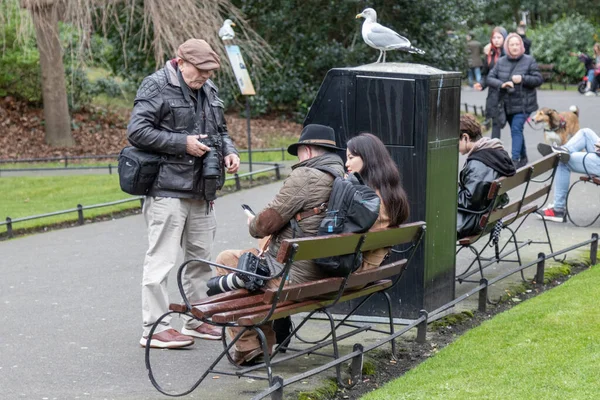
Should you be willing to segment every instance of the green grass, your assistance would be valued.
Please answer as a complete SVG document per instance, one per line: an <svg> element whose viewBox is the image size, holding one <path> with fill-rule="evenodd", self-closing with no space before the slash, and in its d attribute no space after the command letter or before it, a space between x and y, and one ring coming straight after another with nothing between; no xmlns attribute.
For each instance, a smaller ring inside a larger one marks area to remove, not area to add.
<svg viewBox="0 0 600 400"><path fill-rule="evenodd" d="M600 289L600 265L581 273L554 289L514 307L468 332L446 348L402 377L367 395L363 399L527 399L596 399L600 390L600 382L597 378L600 361Z"/></svg>
<svg viewBox="0 0 600 400"><path fill-rule="evenodd" d="M78 204L88 206L136 197L122 192L119 186L118 174L108 175L57 176L45 177L6 177L0 178L0 193L4 193L0 198L0 220L5 221L7 216L14 219L76 208ZM13 229L37 228L68 221L77 221L78 215L74 212L38 219L14 223ZM88 210L84 210L84 217L89 218L131 209L139 208L140 203L136 201ZM265 172L253 175L253 179L258 179L273 176L275 172ZM231 187L235 185L235 181L231 179L225 182L225 187ZM4 232L6 228L0 226L0 232ZM244 181L249 180L245 176Z"/></svg>
<svg viewBox="0 0 600 400"><path fill-rule="evenodd" d="M0 192L4 194L0 198L0 219L4 220L8 216L13 219L75 208L79 204L86 206L114 201L133 197L121 192L116 174L110 175L61 176L41 177L5 177L0 179ZM77 212L38 219L14 223L13 229L37 227L77 219ZM140 202L132 202L84 211L84 216L87 218L138 207Z"/></svg>

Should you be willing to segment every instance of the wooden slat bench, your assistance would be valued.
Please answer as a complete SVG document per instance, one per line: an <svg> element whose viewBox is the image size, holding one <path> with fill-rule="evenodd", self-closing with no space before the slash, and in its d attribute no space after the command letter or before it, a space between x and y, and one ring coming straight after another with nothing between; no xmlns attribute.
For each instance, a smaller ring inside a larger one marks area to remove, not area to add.
<svg viewBox="0 0 600 400"><path fill-rule="evenodd" d="M184 304L171 304L170 310L156 322L149 336L167 315L175 313L189 315L199 320L222 327L239 327L244 328L229 344L224 335L222 352L191 389L183 393L173 393L166 390L155 380L150 363L151 348L146 347L146 363L151 382L162 393L170 395L183 395L191 392L210 374L227 374L241 377L253 371L264 369L271 389L278 381L277 390L273 389L272 398L281 398L282 390L281 379L273 376L272 367L281 362L313 352L331 345L334 351L328 356L335 360L339 358L337 329L341 326L351 327L353 331L342 334L346 338L372 328L368 325L358 327L341 321L336 325L328 309L336 304L350 300L383 293L398 282L410 259L424 236L425 225L422 221L391 228L360 234L338 235L283 240L276 259L284 265L281 275L272 278L282 277L279 287L251 293L244 289L232 291L209 297L191 305L183 292L181 282L186 263L181 266L177 273ZM381 248L408 245L407 257L381 266L377 269L351 274L345 277L334 277L298 284L284 284L294 262L332 256L357 253ZM232 372L215 368L224 357L230 360L229 351L242 334L250 329L256 331L263 347L264 363ZM330 321L331 331L321 342L304 351L288 347L289 343L315 312L324 313ZM276 348L271 356L260 326L270 321L301 313L308 313L283 343ZM353 386L360 376L356 361L349 381L341 378L341 362L335 365L338 383L343 386ZM389 331L382 340L394 342L390 337L394 332L393 316L389 315ZM272 360L273 356L288 350L293 352ZM388 302L391 311L392 305L388 296L384 296ZM206 262L212 265L219 265L205 260L195 260ZM311 372L303 372L302 377Z"/></svg>
<svg viewBox="0 0 600 400"><path fill-rule="evenodd" d="M491 201L488 208L479 212L463 209L459 211L468 212L480 215L480 226L481 230L479 234L459 239L457 254L463 249L468 248L475 254L475 258L464 272L457 276L458 282L480 282L466 279L478 272L472 269L476 262L482 279L484 278L483 269L492 264L500 261L521 263L519 248L532 243L545 243L549 245L552 253L552 245L545 219L542 218L545 230L547 241L541 242L535 242L530 239L524 242L518 242L516 235L526 218L540 209L541 205L545 203L550 193L559 159L559 154L550 154L517 170L516 174L510 177L502 177L493 182L486 197ZM498 225L499 231L508 230L511 235L509 241L500 249L498 242L498 238L491 234ZM517 198L501 208L496 207L504 194ZM472 246L486 235L490 235L487 243L479 250ZM491 257L487 258L482 257L482 253L488 248L490 244L494 245L495 254ZM514 244L514 250L502 253L510 243ZM515 252L518 259L509 259L505 257ZM521 220L515 229L511 228L512 223ZM540 181L542 174L550 174ZM539 187L530 183L544 183ZM520 195L517 190L523 190ZM486 264L481 263L486 260Z"/></svg>

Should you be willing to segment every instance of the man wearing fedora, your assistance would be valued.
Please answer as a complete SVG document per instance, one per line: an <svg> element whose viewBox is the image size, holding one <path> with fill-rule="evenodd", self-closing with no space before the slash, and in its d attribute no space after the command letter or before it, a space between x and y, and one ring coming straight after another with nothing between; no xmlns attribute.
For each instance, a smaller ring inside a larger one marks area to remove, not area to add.
<svg viewBox="0 0 600 400"><path fill-rule="evenodd" d="M275 260L282 241L297 236L290 222L294 218L304 236L316 236L320 224L325 215L325 206L329 199L334 179L332 175L315 168L327 167L343 177L344 171L343 161L335 151L343 150L336 146L334 130L326 125L309 124L302 131L299 141L289 146L288 153L298 157L299 162L292 166L292 171L275 197L262 211L248 221L250 235L268 243L265 253L272 276L282 271L283 265ZM232 357L237 364L244 365L254 364L262 353L257 334L250 329L235 343ZM290 272L290 279L293 284L317 280L327 276L310 260L293 262ZM216 257L216 263L235 268L241 255L246 252L258 253L259 249L225 250ZM275 334L270 323L260 327L266 335L269 349L275 344ZM277 288L281 280L269 280L265 288ZM233 339L239 332L239 328L227 328L228 335ZM227 275L229 271L217 268L217 275ZM270 236L270 241L264 240Z"/></svg>
<svg viewBox="0 0 600 400"><path fill-rule="evenodd" d="M142 150L162 154L163 160L159 172L144 202L143 212L148 228L148 248L143 265L142 300L143 334L139 344L145 347L151 326L169 309L167 278L183 248L185 261L192 259L209 259L216 230L216 223L213 205L217 190L223 186L225 172L236 173L240 163L238 154L228 134L223 111L223 102L219 99L217 88L210 79L214 70L220 68L220 59L207 42L199 39L189 39L179 47L175 59L167 61L166 66L144 79L137 92L128 128L128 139L132 145ZM179 348L194 344L194 338L221 340L221 330L193 319L187 319L181 333L172 328L168 317L161 321L151 338L151 347L164 348ZM184 279L184 288L191 302L206 297L206 281L213 275L209 264L195 262L188 265Z"/></svg>

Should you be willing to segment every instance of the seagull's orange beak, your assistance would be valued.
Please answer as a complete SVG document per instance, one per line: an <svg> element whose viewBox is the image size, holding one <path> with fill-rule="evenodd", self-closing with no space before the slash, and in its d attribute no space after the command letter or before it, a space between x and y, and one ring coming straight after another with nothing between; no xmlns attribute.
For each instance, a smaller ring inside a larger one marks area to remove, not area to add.
<svg viewBox="0 0 600 400"><path fill-rule="evenodd" d="M360 13L358 14L357 14L355 18L357 19L363 17L363 15L364 14Z"/></svg>

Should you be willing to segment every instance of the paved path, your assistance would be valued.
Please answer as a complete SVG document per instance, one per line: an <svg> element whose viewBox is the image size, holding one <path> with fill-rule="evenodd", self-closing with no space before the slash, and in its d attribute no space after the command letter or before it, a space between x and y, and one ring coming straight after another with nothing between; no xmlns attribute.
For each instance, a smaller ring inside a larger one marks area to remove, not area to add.
<svg viewBox="0 0 600 400"><path fill-rule="evenodd" d="M164 399L151 385L147 377L143 360L143 352L138 343L141 332L140 293L141 265L146 247L146 234L143 219L140 215L0 242L0 386L3 399ZM216 208L219 224L214 254L226 248L252 246L254 242L247 233L246 218L240 207L241 202L259 210L279 190L279 182L224 196L217 201ZM164 382L190 382L218 351L219 343L200 341L188 350L157 352L157 365L164 366L158 373ZM265 383L221 377L208 380L188 398L218 400L250 397L250 392L263 389ZM581 108L582 126L589 126L599 132L597 115L600 99L584 97L572 92L540 92L540 103L562 110L575 103ZM585 230L569 224L554 224L551 228L556 247L560 248L589 238L592 232L600 230L600 222ZM542 134L526 129L530 159L538 158L535 145ZM540 235L541 222L530 218L524 228L527 236ZM466 92L461 102L483 104L485 93ZM305 359L291 366L295 372L302 371L313 359ZM538 252L547 250L532 246L524 252L532 260ZM178 298L172 278L169 289L173 299ZM470 287L457 284L457 294L463 293ZM458 258L457 269L464 268L466 259ZM511 283L506 282L494 289L496 294ZM584 196L598 196L596 187ZM509 145L509 134L506 128L502 136ZM472 303L463 303L461 307L477 307ZM366 336L364 342L374 339Z"/></svg>

